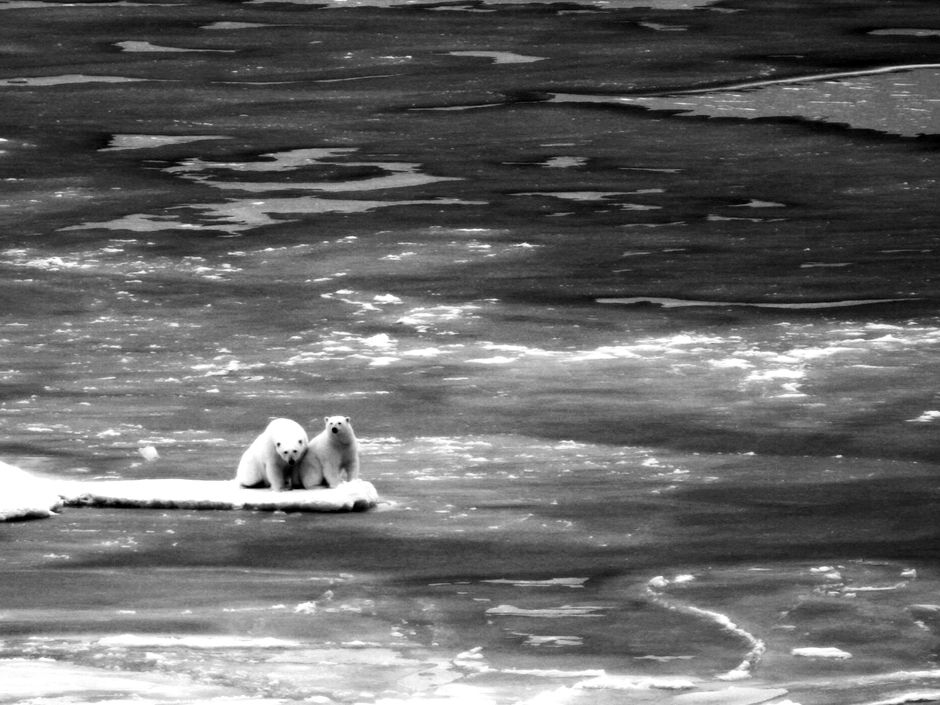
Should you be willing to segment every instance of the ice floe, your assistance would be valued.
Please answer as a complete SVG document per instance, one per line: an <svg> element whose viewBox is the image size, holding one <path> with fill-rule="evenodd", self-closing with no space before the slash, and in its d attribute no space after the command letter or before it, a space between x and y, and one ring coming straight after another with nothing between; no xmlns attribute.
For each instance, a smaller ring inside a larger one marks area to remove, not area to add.
<svg viewBox="0 0 940 705"><path fill-rule="evenodd" d="M128 52L161 53L235 53L235 50L190 48L176 47L157 45L147 41L129 40L115 43L123 51Z"/></svg>
<svg viewBox="0 0 940 705"><path fill-rule="evenodd" d="M480 581L484 583L495 584L506 584L518 587L555 587L582 588L589 578L550 578L542 580L508 579L491 579Z"/></svg>
<svg viewBox="0 0 940 705"><path fill-rule="evenodd" d="M791 655L800 657L843 660L851 658L852 654L836 647L798 647L791 649Z"/></svg>
<svg viewBox="0 0 940 705"><path fill-rule="evenodd" d="M553 95L552 102L600 103L642 107L652 110L676 111L681 115L698 115L744 119L796 117L811 121L825 122L909 137L940 133L940 122L934 109L935 89L940 71L940 64L925 63L885 66L862 70L798 76L747 82L717 87L643 96L582 95L559 93ZM870 97L863 102L856 99L861 89Z"/></svg>
<svg viewBox="0 0 940 705"><path fill-rule="evenodd" d="M520 55L512 52L494 51L450 51L449 54L453 56L464 57L485 58L490 59L496 64L506 64L529 63L545 60L545 57Z"/></svg>
<svg viewBox="0 0 940 705"><path fill-rule="evenodd" d="M924 412L919 416L908 420L908 422L917 423L931 423L940 419L940 410L929 410Z"/></svg>
<svg viewBox="0 0 940 705"><path fill-rule="evenodd" d="M13 87L22 86L36 86L40 87L65 85L70 84L97 83L122 83L144 81L149 79L120 76L106 75L64 74L64 75L19 77L0 79L0 85Z"/></svg>
<svg viewBox="0 0 940 705"><path fill-rule="evenodd" d="M379 500L377 492L371 483L360 479L342 483L338 487L284 492L242 488L233 481L173 479L107 480L75 480L40 477L0 461L0 480L6 488L0 498L0 521L51 517L64 506L94 506L140 508L231 509L247 509L273 511L318 512L362 511L376 506Z"/></svg>
<svg viewBox="0 0 940 705"><path fill-rule="evenodd" d="M98 151L116 151L154 148L205 141L231 139L223 135L167 135L145 134L113 134L107 146Z"/></svg>
<svg viewBox="0 0 940 705"><path fill-rule="evenodd" d="M0 496L0 522L6 521L52 517L63 505L63 500L52 481L37 477L16 467L0 461L0 482L4 488Z"/></svg>
<svg viewBox="0 0 940 705"><path fill-rule="evenodd" d="M788 302L784 303L766 302L746 302L682 299L663 297L623 297L619 298L597 298L598 303L606 304L627 305L647 304L658 305L664 308L691 307L744 307L799 310L804 309L826 309L873 305L894 302L914 301L917 299L903 298L863 299L815 302Z"/></svg>
<svg viewBox="0 0 940 705"><path fill-rule="evenodd" d="M564 605L553 608L536 608L528 609L504 604L487 609L486 614L494 616L538 618L545 618L550 619L576 617L599 617L604 616L598 612L605 610L602 606L588 605Z"/></svg>

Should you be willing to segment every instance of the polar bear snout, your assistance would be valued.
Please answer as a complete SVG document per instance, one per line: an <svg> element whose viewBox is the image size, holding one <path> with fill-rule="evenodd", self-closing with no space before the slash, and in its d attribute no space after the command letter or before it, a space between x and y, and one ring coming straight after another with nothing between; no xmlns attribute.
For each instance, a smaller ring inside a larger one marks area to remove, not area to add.
<svg viewBox="0 0 940 705"><path fill-rule="evenodd" d="M335 434L339 433L339 428L335 426L331 429L333 431L331 432Z"/></svg>

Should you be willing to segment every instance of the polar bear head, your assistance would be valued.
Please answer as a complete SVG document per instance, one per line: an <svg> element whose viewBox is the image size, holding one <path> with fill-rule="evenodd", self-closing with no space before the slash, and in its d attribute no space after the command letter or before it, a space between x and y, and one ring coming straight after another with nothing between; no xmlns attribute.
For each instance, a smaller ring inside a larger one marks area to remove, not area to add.
<svg viewBox="0 0 940 705"><path fill-rule="evenodd" d="M349 417L341 416L328 416L324 418L326 431L331 439L344 444L347 444L356 438Z"/></svg>
<svg viewBox="0 0 940 705"><path fill-rule="evenodd" d="M281 418L272 420L267 428L268 437L277 455L289 466L295 465L304 455L307 449L308 439L306 432L300 425L290 419Z"/></svg>

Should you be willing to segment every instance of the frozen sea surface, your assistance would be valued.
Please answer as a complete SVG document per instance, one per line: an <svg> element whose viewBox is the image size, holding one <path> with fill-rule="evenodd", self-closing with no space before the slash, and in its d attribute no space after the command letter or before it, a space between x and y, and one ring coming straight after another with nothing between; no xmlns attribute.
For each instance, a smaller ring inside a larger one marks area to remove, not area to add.
<svg viewBox="0 0 940 705"><path fill-rule="evenodd" d="M0 701L11 703L597 703L892 703L940 701L937 446L940 321L937 282L938 8L935 3L687 2L425 2L63 3L0 1L0 459L6 484L0 517L33 505L46 520L0 523ZM228 480L244 448L272 416L291 416L313 431L336 412L351 416L362 441L363 473L382 499L372 512L337 514L58 507L48 482L153 479Z"/></svg>

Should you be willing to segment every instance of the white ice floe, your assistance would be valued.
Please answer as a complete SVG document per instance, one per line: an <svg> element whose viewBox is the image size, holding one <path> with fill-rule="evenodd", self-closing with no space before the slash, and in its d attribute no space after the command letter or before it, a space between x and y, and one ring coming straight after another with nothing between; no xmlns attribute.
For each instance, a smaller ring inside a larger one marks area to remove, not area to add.
<svg viewBox="0 0 940 705"><path fill-rule="evenodd" d="M605 608L600 606L586 605L565 605L554 608L538 608L528 609L504 604L486 610L486 614L494 616L545 618L591 617L602 617L597 613Z"/></svg>
<svg viewBox="0 0 940 705"><path fill-rule="evenodd" d="M527 634L523 645L537 647L577 647L583 645L583 637L567 635L531 635Z"/></svg>
<svg viewBox="0 0 940 705"><path fill-rule="evenodd" d="M851 658L852 654L836 647L798 647L791 649L791 655L799 657L843 660Z"/></svg>
<svg viewBox="0 0 940 705"><path fill-rule="evenodd" d="M200 649L264 649L297 648L301 643L294 641L269 637L250 637L219 635L178 636L154 634L138 634L129 633L103 637L97 640L97 645L110 648L177 648Z"/></svg>
<svg viewBox="0 0 940 705"><path fill-rule="evenodd" d="M212 49L205 49L176 47L157 45L147 41L133 40L128 40L115 43L123 52L161 53L234 53L236 50Z"/></svg>
<svg viewBox="0 0 940 705"><path fill-rule="evenodd" d="M940 690L934 689L922 690L908 691L894 695L890 697L867 703L865 705L905 705L908 703L921 703L940 702Z"/></svg>
<svg viewBox="0 0 940 705"><path fill-rule="evenodd" d="M233 480L146 479L136 480L79 480L42 478L0 461L0 480L6 488L0 498L0 521L51 517L63 506L97 506L139 508L234 509L264 510L269 511L324 512L359 511L375 507L378 503L378 493L371 483L359 479L342 483L338 487L275 492L265 489L249 489L238 486Z"/></svg>
<svg viewBox="0 0 940 705"><path fill-rule="evenodd" d="M12 87L23 86L55 86L67 84L103 82L104 83L119 83L145 81L149 79L118 76L73 74L64 74L66 75L46 76L19 77L0 79L0 86L8 86Z"/></svg>
<svg viewBox="0 0 940 705"><path fill-rule="evenodd" d="M490 59L496 64L525 63L530 63L545 60L545 57L521 55L510 52L498 51L452 51L448 54L455 56L464 57L485 58Z"/></svg>
<svg viewBox="0 0 940 705"><path fill-rule="evenodd" d="M66 504L71 505L142 508L229 509L275 510L305 512L357 511L374 507L378 502L378 495L373 485L363 479L345 482L336 487L284 492L273 492L267 489L251 489L240 487L233 481L169 479L146 479L142 480L109 480L63 483L59 490L65 493Z"/></svg>
<svg viewBox="0 0 940 705"><path fill-rule="evenodd" d="M589 690L648 690L652 689L663 690L685 690L694 688L698 681L693 678L682 676L662 676L608 675L604 674L576 684L575 688Z"/></svg>
<svg viewBox="0 0 940 705"><path fill-rule="evenodd" d="M156 448L152 445L146 445L138 448L138 452L145 460L150 461L154 461L159 459L159 453Z"/></svg>
<svg viewBox="0 0 940 705"><path fill-rule="evenodd" d="M775 700L789 693L785 688L732 686L717 690L701 690L676 695L672 701L673 705L754 705L774 701L774 705L785 705L785 703Z"/></svg>
<svg viewBox="0 0 940 705"><path fill-rule="evenodd" d="M52 481L37 477L16 467L0 461L0 483L4 488L0 496L0 522L25 519L47 518L54 515L64 504Z"/></svg>
<svg viewBox="0 0 940 705"><path fill-rule="evenodd" d="M917 299L902 298L866 299L800 303L796 302L786 303L745 302L681 299L665 297L621 297L619 298L598 298L596 302L604 304L627 305L648 304L661 306L663 308L690 307L744 307L799 310L804 309L825 309L861 306L895 302L912 301Z"/></svg>
<svg viewBox="0 0 940 705"><path fill-rule="evenodd" d="M929 410L924 412L920 416L910 419L906 420L911 423L930 423L940 419L940 410Z"/></svg>
<svg viewBox="0 0 940 705"><path fill-rule="evenodd" d="M573 577L571 578L553 578L541 580L509 579L494 579L482 580L483 583L496 584L506 584L518 587L555 587L582 588L589 578Z"/></svg>
<svg viewBox="0 0 940 705"><path fill-rule="evenodd" d="M113 134L110 140L108 147L102 148L97 151L114 151L153 148L203 141L231 139L222 135L168 135L146 134Z"/></svg>

